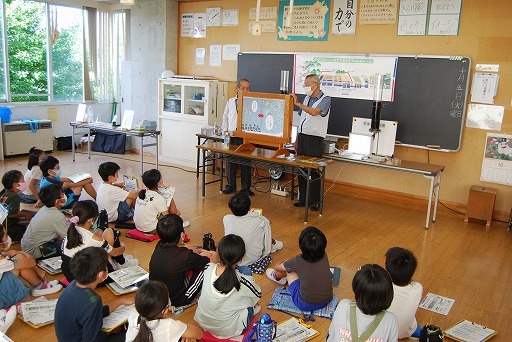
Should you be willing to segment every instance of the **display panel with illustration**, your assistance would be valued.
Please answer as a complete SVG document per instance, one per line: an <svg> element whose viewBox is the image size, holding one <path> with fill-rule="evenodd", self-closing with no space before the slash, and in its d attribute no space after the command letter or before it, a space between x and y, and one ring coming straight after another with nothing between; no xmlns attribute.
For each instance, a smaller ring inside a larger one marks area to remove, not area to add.
<svg viewBox="0 0 512 342"><path fill-rule="evenodd" d="M235 135L256 143L262 143L266 142L272 145L289 143L290 141L293 101L290 95L273 94L249 92L243 93L239 96L238 117L238 126Z"/></svg>

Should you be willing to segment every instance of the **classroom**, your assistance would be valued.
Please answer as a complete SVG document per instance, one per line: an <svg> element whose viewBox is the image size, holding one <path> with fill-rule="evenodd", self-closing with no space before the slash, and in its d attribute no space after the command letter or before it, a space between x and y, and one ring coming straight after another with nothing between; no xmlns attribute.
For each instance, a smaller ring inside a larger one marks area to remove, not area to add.
<svg viewBox="0 0 512 342"><path fill-rule="evenodd" d="M395 145L393 157L403 161L444 166L436 220L425 227L425 215L429 193L428 180L415 174L336 161L326 167L323 215L310 211L307 224L303 221L304 208L294 208L291 198L271 195L266 170L252 169L252 207L263 209L263 214L271 221L273 234L285 247L276 252L270 267L299 253L297 240L301 230L310 225L317 227L327 236L329 264L341 268L340 284L332 290L341 299L354 299L351 285L354 274L365 263L384 265L386 251L393 246L408 248L416 255L419 264L413 279L423 284L423 299L429 292L456 300L447 316L419 308L416 315L419 324L433 323L445 330L465 318L497 331L494 341L506 341L511 324L510 318L512 271L509 223L512 206L511 172L507 183L481 181L487 134L512 134L512 31L504 29L512 24L512 2L500 0L491 3L473 0L461 0L459 28L455 35L397 35L398 23L362 24L358 19L354 35L332 35L332 24L335 6L344 1L327 0L332 12L325 40L280 40L276 30L253 35L250 29L250 11L260 3L262 7L277 7L276 25L280 24L280 2L276 0L246 1L224 0L135 0L133 5L121 4L117 1L58 0L50 2L94 13L98 9L105 13L123 13L124 37L124 59L119 62L119 84L108 100L98 101L98 93L86 94L81 98L63 101L48 97L34 105L33 101L5 99L12 112L11 121L26 118L42 120L51 118L54 136L70 136L78 104L85 101L104 122L109 122L113 100L119 103L119 112L129 109L134 110L134 122L145 120L157 121L163 137L167 138L177 128L162 120L159 80L167 69L178 75L213 78L226 83L226 99L235 96L238 67L237 60L218 59L212 67L212 47L239 45L240 53L285 54L420 56L462 56L471 59L465 117L462 122L459 150L449 152L423 147ZM84 146L77 149L74 162L69 151L53 151L66 175L87 171L93 176L95 188L102 184L96 168L102 162L115 161L122 167L120 172L140 176L139 152L143 152L146 171L158 163L164 179L176 187L175 198L183 217L191 223L185 230L193 245L201 245L203 233L211 232L217 243L223 235L222 217L230 212L227 203L230 196L218 192L218 184L207 185L205 197L201 193L201 177L196 177L197 132L179 128L181 135L159 145L158 160L154 148L140 151L138 137L131 137L131 151L123 155L94 152L89 160ZM468 127L466 121L471 100L471 86L477 72L499 74L499 84L492 106L504 108L499 128ZM237 16L236 26L207 26L203 37L183 37L183 15L198 13L208 14L210 8L229 10ZM471 187L492 188L496 192L490 225L485 220L465 219ZM34 329L17 318L6 335L17 341L35 336L46 341L57 341L53 325ZM262 274L254 277L262 292L261 309L279 323L291 318L285 313L266 308L277 286ZM124 243L145 270L149 270L149 262L157 241L147 243L124 237L126 230L120 229ZM27 155L5 157L1 162L2 173L12 169L26 171ZM331 320L318 317L311 325L320 332L313 340L325 340ZM172 318L194 325L194 307ZM118 298L105 288L98 288L104 303ZM188 153L181 165L173 153ZM392 115L383 108L382 120L393 120ZM216 116L220 122L224 108L216 108ZM477 65L500 67L490 71ZM296 5L315 1L296 0ZM357 6L373 2L359 0ZM398 7L401 0L389 0ZM65 25L65 20L58 16L58 22ZM59 298L57 293L46 298ZM26 203L23 208L33 211Z"/></svg>

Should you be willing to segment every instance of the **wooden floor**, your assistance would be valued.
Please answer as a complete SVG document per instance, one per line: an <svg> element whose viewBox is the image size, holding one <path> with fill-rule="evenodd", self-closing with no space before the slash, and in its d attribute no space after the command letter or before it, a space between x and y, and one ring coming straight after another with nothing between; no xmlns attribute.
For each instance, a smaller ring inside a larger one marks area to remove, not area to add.
<svg viewBox="0 0 512 342"><path fill-rule="evenodd" d="M494 341L506 341L508 333L512 332L512 249L511 244L512 232L507 232L507 224L493 221L490 228L481 222L464 223L464 217L440 207L437 220L427 231L424 227L426 211L426 200L373 191L336 183L325 195L324 215L312 212L308 224L318 227L326 234L328 241L327 251L330 263L342 269L340 285L333 290L342 298L353 298L351 283L355 271L362 265L368 263L384 264L384 255L389 247L399 246L411 249L418 258L418 268L414 278L424 285L424 295L429 292L455 299L455 304L447 316L437 314L421 309L417 312L418 322L422 325L428 322L436 324L445 329L462 319L467 319L487 326L499 332ZM203 232L212 232L216 242L223 234L222 217L230 211L227 206L228 196L220 193L218 183L207 186L206 197L202 199L200 178L196 178L195 171L163 166L161 170L165 181L176 186L175 202L185 218L191 222L190 227L185 229L193 245L201 244ZM284 243L284 248L274 254L274 263L298 254L298 234L306 225L303 221L303 210L293 207L291 199L256 191L256 196L252 197L253 207L263 208L263 213L272 223L273 236ZM67 152L55 152L55 156L59 159L64 176L87 169L93 175L96 188L100 182L96 167L102 162L112 160L122 167L121 173L137 175L140 169L136 155L94 155L89 161L86 154L78 154L75 162L71 162L71 154ZM53 325L35 330L18 319L11 327L7 334L15 341L23 341L36 336L38 340L56 341ZM260 302L263 308L262 312L268 312L278 322L290 318L286 314L266 308L276 285L263 275L255 275L255 279L262 289L263 296ZM142 267L148 270L148 264L156 242L147 243L125 238L128 253L138 258ZM26 170L27 156L0 161L1 172L12 169ZM322 333L315 341L324 341L330 320L318 318L312 325ZM175 318L193 324L193 307ZM97 290L106 303L116 298L106 287ZM258 188L268 189L268 183L258 182ZM428 182L419 177L417 182ZM54 295L47 298L59 297Z"/></svg>

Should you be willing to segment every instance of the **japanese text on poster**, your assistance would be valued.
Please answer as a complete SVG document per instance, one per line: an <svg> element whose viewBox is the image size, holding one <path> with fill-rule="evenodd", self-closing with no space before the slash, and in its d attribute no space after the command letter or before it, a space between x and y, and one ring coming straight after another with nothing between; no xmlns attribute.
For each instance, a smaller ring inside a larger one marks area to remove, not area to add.
<svg viewBox="0 0 512 342"><path fill-rule="evenodd" d="M361 0L360 8L359 23L362 24L388 24L396 22L397 6L397 0Z"/></svg>
<svg viewBox="0 0 512 342"><path fill-rule="evenodd" d="M462 0L432 0L431 5L429 21L429 26L428 35L458 35L462 2Z"/></svg>
<svg viewBox="0 0 512 342"><path fill-rule="evenodd" d="M289 1L280 1L278 25L278 40L309 40L320 41L327 40L327 35L329 24L329 13L330 1L325 0L321 1L317 0L296 0L291 15L291 19L287 19L290 15L289 10Z"/></svg>
<svg viewBox="0 0 512 342"><path fill-rule="evenodd" d="M334 0L334 7L332 13L332 19L333 17L331 35L355 35L356 26L357 8L357 0Z"/></svg>
<svg viewBox="0 0 512 342"><path fill-rule="evenodd" d="M426 33L427 16L428 8L428 0L400 0L399 13L398 28L397 35L425 35Z"/></svg>

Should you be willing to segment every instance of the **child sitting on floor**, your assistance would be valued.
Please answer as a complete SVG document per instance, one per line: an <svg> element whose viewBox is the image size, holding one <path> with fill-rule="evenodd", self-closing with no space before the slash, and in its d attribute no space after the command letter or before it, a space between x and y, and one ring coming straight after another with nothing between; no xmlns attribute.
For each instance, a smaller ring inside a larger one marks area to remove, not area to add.
<svg viewBox="0 0 512 342"><path fill-rule="evenodd" d="M122 223L133 219L135 201L138 195L138 191L127 191L123 189L124 183L122 182L118 183L120 166L116 163L112 162L105 162L99 165L98 172L103 181L100 185L98 189L97 203L99 208L107 210L108 217L108 221Z"/></svg>
<svg viewBox="0 0 512 342"><path fill-rule="evenodd" d="M42 204L39 195L40 186L40 182L43 176L42 172L39 166L39 164L46 155L42 150L33 147L29 150L28 169L24 176L25 181L27 184L27 188L23 191L19 193L21 199L24 203L35 204L35 207L39 207L43 205Z"/></svg>
<svg viewBox="0 0 512 342"><path fill-rule="evenodd" d="M333 297L332 284L332 276L330 271L328 258L325 250L327 243L326 237L320 230L312 226L308 226L302 231L299 237L299 244L302 254L296 256L283 262L278 263L274 269L270 268L266 271L267 277L281 285L289 284L288 290L292 296L292 301L300 310L307 311L312 311L323 308L329 304Z"/></svg>
<svg viewBox="0 0 512 342"><path fill-rule="evenodd" d="M37 267L34 258L25 252L19 251L6 251L9 247L9 239L1 225L0 232L2 239L2 246L0 249L0 308L4 309L16 304L24 299L26 295L30 292L32 296L40 296L55 293L62 289L62 285L58 284L58 281L48 281L45 271ZM32 288L27 288L19 278L24 279Z"/></svg>
<svg viewBox="0 0 512 342"><path fill-rule="evenodd" d="M66 237L63 242L62 261L62 270L67 280L70 282L74 279L71 269L71 258L79 251L91 246L102 248L113 258L118 256L122 256L125 251L126 247L120 243L118 247L113 247L107 240L107 236L110 240L114 240L113 230L109 228L102 232L98 230L94 233L90 231L99 214L97 205L93 200L77 201L72 210L72 215ZM138 261L130 257L126 256L126 260L121 264L109 260L108 265L108 271L111 272L119 268L124 268L138 265Z"/></svg>
<svg viewBox="0 0 512 342"><path fill-rule="evenodd" d="M417 322L415 316L418 307L422 297L423 288L421 284L412 280L417 264L416 256L409 250L398 247L392 247L386 253L386 260L385 267L392 279L394 296L391 305L388 310L396 315L398 320L398 339L413 337L419 338L421 327Z"/></svg>
<svg viewBox="0 0 512 342"><path fill-rule="evenodd" d="M203 331L197 326L186 324L178 320L174 320L172 315L169 310L169 296L167 288L164 284L158 281L149 281L141 286L138 290L135 299L135 306L138 312L132 314L128 319L128 330L126 336L126 341L131 342L135 340L140 341L167 342L177 342L190 339L199 340L203 337Z"/></svg>
<svg viewBox="0 0 512 342"><path fill-rule="evenodd" d="M134 303L133 297L123 297L107 305L102 305L102 298L94 291L100 282L104 282L108 276L108 272L107 268L108 258L107 252L103 249L98 247L88 247L77 252L73 257L70 264L70 269L75 279L69 285L60 296L57 303L55 313L55 331L59 341L101 341L105 340L105 333L101 331L103 322L103 318L107 316L121 305L129 305Z"/></svg>
<svg viewBox="0 0 512 342"><path fill-rule="evenodd" d="M66 201L60 209L68 209L73 207L73 205L80 199L82 188L95 200L97 195L93 185L93 179L89 178L76 183L72 182L69 178L61 177L62 170L61 170L58 159L52 156L47 156L40 162L40 167L43 174L43 177L40 183L40 189L50 184L56 184L62 186L64 194L66 197Z"/></svg>
<svg viewBox="0 0 512 342"><path fill-rule="evenodd" d="M398 338L398 329L396 316L392 313L385 311L390 305L393 298L393 289L391 279L389 275L381 266L373 264L368 264L361 267L356 273L352 282L352 287L356 301L353 302L348 299L344 299L339 302L330 325L327 337L327 342L338 342L343 340L352 341L369 341L396 342Z"/></svg>
<svg viewBox="0 0 512 342"><path fill-rule="evenodd" d="M61 255L61 250L62 241L66 235L68 225L65 215L59 210L66 201L63 194L62 187L56 184L51 184L42 188L39 195L44 205L36 214L29 224L25 233L21 241L22 250L30 254L36 259L52 257Z"/></svg>
<svg viewBox="0 0 512 342"><path fill-rule="evenodd" d="M229 201L228 205L231 210L232 214L224 216L223 221L225 235L231 234L235 234L241 237L245 241L246 252L239 266L248 266L256 262L262 258L283 248L283 243L272 238L272 234L270 222L266 217L260 215L256 212L250 211L251 205L251 201L246 192L241 191L232 196Z"/></svg>
<svg viewBox="0 0 512 342"><path fill-rule="evenodd" d="M20 241L24 235L28 222L32 217L34 213L24 210L20 210L21 199L18 193L26 188L26 183L24 182L24 178L21 172L17 170L9 170L2 177L2 183L4 188L0 193L0 201L7 207L9 214L5 222L5 224L8 236L14 241Z"/></svg>
<svg viewBox="0 0 512 342"><path fill-rule="evenodd" d="M151 235L156 233L157 222L159 217L169 214L176 214L181 217L181 213L176 207L174 199L172 197L168 206L166 200L158 191L159 186L163 185L162 174L156 169L152 169L145 172L142 176L142 180L146 188L140 191L136 200L133 219L138 230ZM188 225L184 223L184 228Z"/></svg>
<svg viewBox="0 0 512 342"><path fill-rule="evenodd" d="M241 274L236 267L245 254L245 244L242 238L232 233L223 237L219 242L218 249L220 263L210 263L205 271L203 287L194 318L202 328L219 338L230 338L242 334L244 330L248 328L251 320L262 308L257 304L261 296L261 291L251 275Z"/></svg>
<svg viewBox="0 0 512 342"><path fill-rule="evenodd" d="M218 257L216 253L202 250L202 249L191 250L186 247L178 246L184 235L183 221L177 214L169 214L159 219L156 230L161 240L157 243L149 264L149 279L160 281L166 285L170 296L170 299L174 306L184 306L190 304L196 297L201 290L203 279L203 273L206 266L209 262L214 262L218 261Z"/></svg>

